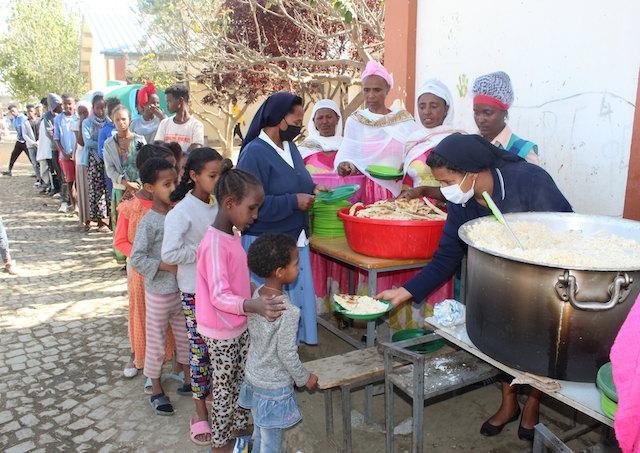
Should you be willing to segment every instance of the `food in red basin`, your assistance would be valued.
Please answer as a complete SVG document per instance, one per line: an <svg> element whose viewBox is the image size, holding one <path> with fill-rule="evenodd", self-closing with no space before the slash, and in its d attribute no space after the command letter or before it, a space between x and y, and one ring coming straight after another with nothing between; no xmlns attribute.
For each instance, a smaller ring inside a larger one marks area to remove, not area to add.
<svg viewBox="0 0 640 453"><path fill-rule="evenodd" d="M338 216L343 220L344 224L347 242L351 249L359 253L374 257L394 259L426 259L431 258L436 250L444 228L445 220L388 220L363 218L349 215L349 208L345 208L338 211Z"/></svg>

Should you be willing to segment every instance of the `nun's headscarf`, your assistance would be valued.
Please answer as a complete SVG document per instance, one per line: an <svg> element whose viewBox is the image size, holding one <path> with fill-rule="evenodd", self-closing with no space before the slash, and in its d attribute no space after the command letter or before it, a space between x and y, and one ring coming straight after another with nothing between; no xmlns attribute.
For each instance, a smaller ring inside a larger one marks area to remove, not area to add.
<svg viewBox="0 0 640 453"><path fill-rule="evenodd" d="M261 131L265 127L277 126L292 109L296 105L302 105L303 101L301 97L289 92L276 92L267 98L256 112L252 120L246 135L242 143L241 152L248 143L257 138Z"/></svg>
<svg viewBox="0 0 640 453"><path fill-rule="evenodd" d="M432 152L432 155L437 154L447 161L451 166L467 172L476 173L489 168L498 168L509 162L519 162L524 160L515 154L510 153L495 146L479 135L468 135L456 133L450 135L441 141ZM429 164L429 158L426 163Z"/></svg>
<svg viewBox="0 0 640 453"><path fill-rule="evenodd" d="M444 119L442 126L452 126L454 119L453 97L447 86L439 80L435 79L429 79L420 86L416 92L416 102L415 115L416 121L420 126L424 127L421 122L418 111L419 98L424 94L430 93L444 100L445 103L448 108L447 114Z"/></svg>

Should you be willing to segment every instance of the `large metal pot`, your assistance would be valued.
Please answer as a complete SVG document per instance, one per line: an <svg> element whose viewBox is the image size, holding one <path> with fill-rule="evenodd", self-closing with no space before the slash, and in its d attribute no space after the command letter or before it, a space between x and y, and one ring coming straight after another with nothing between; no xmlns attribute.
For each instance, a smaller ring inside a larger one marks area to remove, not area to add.
<svg viewBox="0 0 640 453"><path fill-rule="evenodd" d="M514 368L557 379L588 382L594 382L598 368L609 360L609 352L618 331L640 291L640 269L595 266L587 269L565 268L538 262L528 262L476 246L468 236L469 227L484 219L477 219L466 223L459 230L460 237L468 246L465 292L467 330L471 340L484 353ZM508 221L532 221L544 223L556 232L581 230L588 234L604 231L640 242L640 222L602 216L591 216L569 213L519 213L505 215Z"/></svg>

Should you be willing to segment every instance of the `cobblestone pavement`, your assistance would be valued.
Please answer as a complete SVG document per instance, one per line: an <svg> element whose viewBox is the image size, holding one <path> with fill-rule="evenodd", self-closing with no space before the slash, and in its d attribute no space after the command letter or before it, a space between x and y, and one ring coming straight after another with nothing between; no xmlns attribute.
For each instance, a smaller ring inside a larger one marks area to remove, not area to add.
<svg viewBox="0 0 640 453"><path fill-rule="evenodd" d="M0 177L0 211L9 235L12 254L22 275L12 276L0 272L0 449L10 453L33 451L201 451L188 440L188 420L194 407L189 398L175 394L178 382L168 381L165 387L175 406L176 416L159 418L153 414L142 391L144 378L140 375L130 380L122 378L122 369L128 358L126 281L124 273L110 256L111 236L95 231L84 233L77 225L77 217L57 213L57 201L37 194L23 155L14 169L14 177ZM8 147L4 143L0 148L0 165L4 171L8 158Z"/></svg>
<svg viewBox="0 0 640 453"><path fill-rule="evenodd" d="M22 155L12 177L0 177L0 212L8 232L13 256L22 275L13 276L0 272L0 450L11 453L68 451L115 452L188 452L207 451L206 447L197 447L189 440L188 425L193 409L191 398L176 395L177 381L165 381L165 389L175 407L175 417L159 417L153 413L142 390L145 381L141 374L131 380L123 378L122 369L128 358L126 281L124 273L111 257L111 236L93 231L85 233L78 226L77 218L58 213L56 200L36 194L26 159ZM465 451L488 451L499 453L526 451L528 446L516 438L517 424L509 425L502 435L487 439L478 434L479 425L496 407L499 390L490 386L428 406L425 422L427 450L436 452ZM301 392L297 396L304 421L285 433L286 452L329 453L338 450L326 439L322 394ZM301 347L301 358L308 360L345 352L351 348L320 328L320 347ZM377 453L384 450L384 434L379 430L357 429L353 431L354 452ZM557 432L568 430L573 424L546 406L542 419ZM400 421L410 415L410 406L397 397L396 420ZM374 414L380 424L383 420L383 396L374 397ZM5 169L9 154L9 145L0 143L0 169ZM399 436L397 443L400 452L410 451L410 436ZM594 441L586 439L570 443L574 451L581 451ZM339 392L334 392L334 419L339 426ZM362 406L362 391L354 392L354 409Z"/></svg>

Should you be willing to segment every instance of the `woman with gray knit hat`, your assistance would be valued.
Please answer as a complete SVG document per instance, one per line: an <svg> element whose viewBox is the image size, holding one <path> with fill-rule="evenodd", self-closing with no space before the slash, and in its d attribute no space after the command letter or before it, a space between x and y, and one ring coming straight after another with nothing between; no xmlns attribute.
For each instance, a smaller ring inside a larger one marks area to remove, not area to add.
<svg viewBox="0 0 640 453"><path fill-rule="evenodd" d="M499 71L480 76L476 79L472 87L474 119L481 135L494 145L517 155L534 164L539 164L537 145L514 134L506 123L509 109L513 103L514 95L513 90L509 76L505 72Z"/></svg>

